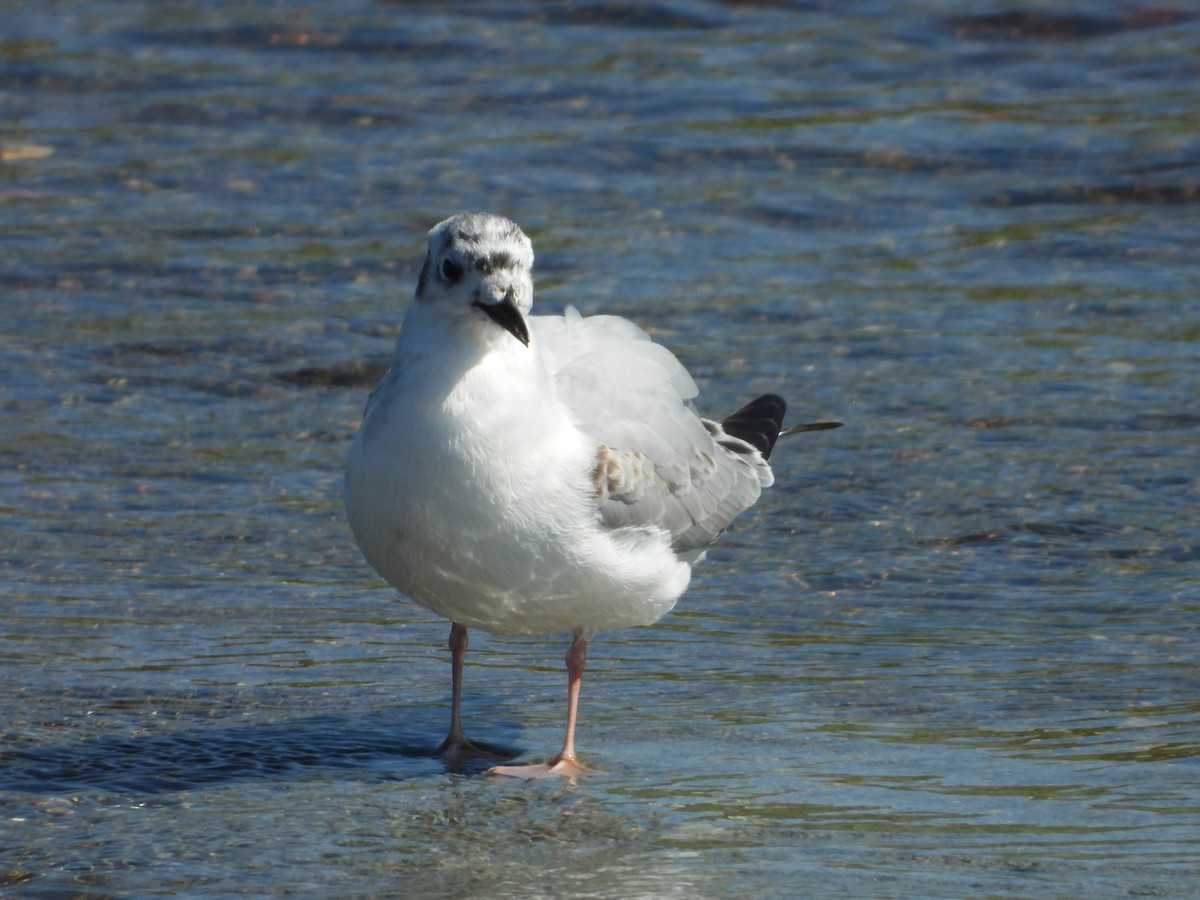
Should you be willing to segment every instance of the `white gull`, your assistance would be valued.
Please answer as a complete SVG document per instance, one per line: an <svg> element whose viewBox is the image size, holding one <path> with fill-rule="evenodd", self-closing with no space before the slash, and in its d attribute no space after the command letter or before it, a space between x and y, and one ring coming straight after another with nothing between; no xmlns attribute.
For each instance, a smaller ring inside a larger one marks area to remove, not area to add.
<svg viewBox="0 0 1200 900"><path fill-rule="evenodd" d="M598 630L652 624L673 608L707 546L774 481L767 459L779 434L835 427L840 423L822 422L780 430L786 404L770 393L719 421L702 419L691 406L698 387L678 360L633 323L616 316L531 316L533 251L529 240L516 224L496 214L463 212L433 227L412 306L406 314L389 372L372 394L347 463L344 501L352 531L369 564L398 590L451 622L452 700L450 732L438 752L453 760L492 752L466 739L460 716L462 673L468 628L517 635L569 632L567 728L562 751L546 765L494 767L490 772L528 777L549 773L572 776L588 772L574 754L574 727L587 644Z"/></svg>

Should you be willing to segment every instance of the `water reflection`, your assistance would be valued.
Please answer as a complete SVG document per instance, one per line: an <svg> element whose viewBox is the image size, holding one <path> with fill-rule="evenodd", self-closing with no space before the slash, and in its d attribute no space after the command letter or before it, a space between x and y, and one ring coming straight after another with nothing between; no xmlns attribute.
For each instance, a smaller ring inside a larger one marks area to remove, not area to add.
<svg viewBox="0 0 1200 900"><path fill-rule="evenodd" d="M304 779L316 772L345 771L341 777L390 778L427 776L446 769L446 764L433 755L441 739L436 733L414 732L393 721L356 721L330 716L290 719L286 722L253 722L231 727L207 725L197 730L96 737L80 740L76 734L58 745L9 748L0 757L0 790L33 793L109 792L134 795L176 792L245 781ZM494 760L459 760L451 770L461 774L481 774ZM520 752L513 747L505 756L514 757Z"/></svg>

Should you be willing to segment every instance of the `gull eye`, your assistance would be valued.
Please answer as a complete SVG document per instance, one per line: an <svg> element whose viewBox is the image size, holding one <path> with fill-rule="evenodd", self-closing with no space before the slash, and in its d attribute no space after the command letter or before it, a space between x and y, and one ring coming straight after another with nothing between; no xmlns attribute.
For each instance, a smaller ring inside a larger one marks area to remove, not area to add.
<svg viewBox="0 0 1200 900"><path fill-rule="evenodd" d="M457 281L463 274L463 267L452 259L447 258L443 263L441 267L441 274L445 280L452 283Z"/></svg>

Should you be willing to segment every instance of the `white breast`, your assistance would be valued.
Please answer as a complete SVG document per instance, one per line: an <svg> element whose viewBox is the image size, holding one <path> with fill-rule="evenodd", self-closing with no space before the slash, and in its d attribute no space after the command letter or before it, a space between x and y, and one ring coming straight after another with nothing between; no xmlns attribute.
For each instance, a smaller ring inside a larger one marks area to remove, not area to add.
<svg viewBox="0 0 1200 900"><path fill-rule="evenodd" d="M597 508L593 476L599 446L577 429L568 410L557 402L553 385L535 351L515 342L471 361L398 352L397 363L378 390L352 448L346 474L345 501L351 527L368 561L386 580L415 601L456 622L498 633L533 634L582 628L589 634L599 629L652 623L668 611L687 585L691 569L671 552L669 535L657 528L610 529L602 525Z"/></svg>

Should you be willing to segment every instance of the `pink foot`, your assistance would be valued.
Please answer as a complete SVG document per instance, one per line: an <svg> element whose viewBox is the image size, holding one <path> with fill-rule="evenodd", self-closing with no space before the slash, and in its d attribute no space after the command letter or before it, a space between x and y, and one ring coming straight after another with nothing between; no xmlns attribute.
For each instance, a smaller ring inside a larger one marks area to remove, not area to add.
<svg viewBox="0 0 1200 900"><path fill-rule="evenodd" d="M548 763L526 765L504 766L498 766L488 769L486 774L490 775L516 777L526 780L531 780L549 776L565 777L573 781L577 776L604 774L598 770L592 769L580 764L577 759L560 756Z"/></svg>
<svg viewBox="0 0 1200 900"><path fill-rule="evenodd" d="M587 643L580 628L573 632L573 640L565 658L568 674L568 698L565 736L562 750L553 760L545 764L514 766L497 766L486 770L489 775L507 776L530 780L550 776L565 777L573 784L579 775L602 774L581 764L574 753L574 737L581 680L585 665Z"/></svg>

